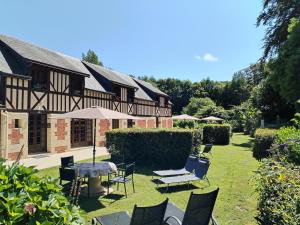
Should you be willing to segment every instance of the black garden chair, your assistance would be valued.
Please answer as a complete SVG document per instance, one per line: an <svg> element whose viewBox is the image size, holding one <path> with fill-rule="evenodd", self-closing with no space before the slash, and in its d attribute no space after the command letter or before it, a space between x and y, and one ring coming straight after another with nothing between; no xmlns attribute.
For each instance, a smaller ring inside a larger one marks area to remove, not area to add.
<svg viewBox="0 0 300 225"><path fill-rule="evenodd" d="M75 165L74 160L74 156L69 156L67 157L61 157L61 167L63 168L67 167L71 167Z"/></svg>
<svg viewBox="0 0 300 225"><path fill-rule="evenodd" d="M122 183L123 183L125 192L125 196L127 197L126 183L131 182L132 182L133 192L135 192L134 181L134 177L135 163L130 163L132 164L125 165L124 171L120 174L112 178L111 178L109 173L108 178L108 194L109 192L110 183L117 183L117 191L119 188L119 184Z"/></svg>
<svg viewBox="0 0 300 225"><path fill-rule="evenodd" d="M219 190L219 188L209 193L201 194L197 194L191 193L185 212L177 207L172 203L168 203L165 215L165 224L168 225L209 225L210 222L214 225L218 224L212 214Z"/></svg>
<svg viewBox="0 0 300 225"><path fill-rule="evenodd" d="M65 167L61 167L59 168L60 180L60 185L62 185L62 181L66 181L71 182L76 178L76 173L75 169Z"/></svg>
<svg viewBox="0 0 300 225"><path fill-rule="evenodd" d="M212 150L213 144L205 144L203 151L199 154L202 156L206 156L204 155L209 154L212 156Z"/></svg>
<svg viewBox="0 0 300 225"><path fill-rule="evenodd" d="M81 189L83 182L82 178L78 177L77 177L72 181L72 185L70 189L69 196L70 202L73 206L74 205L78 206L79 197L80 195Z"/></svg>
<svg viewBox="0 0 300 225"><path fill-rule="evenodd" d="M128 212L119 212L107 215L97 217L93 218L92 223L92 225L100 224L103 225L163 225L163 222L166 209L168 203L168 199L165 200L165 201L160 204L154 206L144 207L139 207L136 205L134 206L133 213L131 217L129 216Z"/></svg>

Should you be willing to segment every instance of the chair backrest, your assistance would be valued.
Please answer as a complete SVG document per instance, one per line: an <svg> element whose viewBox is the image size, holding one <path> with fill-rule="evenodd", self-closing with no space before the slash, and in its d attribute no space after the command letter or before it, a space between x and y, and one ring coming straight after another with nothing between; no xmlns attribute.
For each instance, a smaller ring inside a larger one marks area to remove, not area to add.
<svg viewBox="0 0 300 225"><path fill-rule="evenodd" d="M201 179L203 179L206 175L208 171L210 164L210 163L211 162L200 159L198 159L196 165L195 170L194 172L197 177Z"/></svg>
<svg viewBox="0 0 300 225"><path fill-rule="evenodd" d="M198 157L194 156L191 155L187 158L186 163L184 167L187 171L192 172L195 168L197 162L197 158Z"/></svg>
<svg viewBox="0 0 300 225"><path fill-rule="evenodd" d="M125 166L124 178L125 177L135 174L134 173L135 167L135 163L132 163Z"/></svg>
<svg viewBox="0 0 300 225"><path fill-rule="evenodd" d="M206 144L203 150L203 153L208 153L212 150L212 146L214 145L210 144Z"/></svg>
<svg viewBox="0 0 300 225"><path fill-rule="evenodd" d="M62 157L61 160L61 167L69 167L74 166L74 156L69 156L67 157Z"/></svg>
<svg viewBox="0 0 300 225"><path fill-rule="evenodd" d="M182 225L208 225L210 221L214 207L217 197L219 190L219 188L214 191L208 193L202 194L195 194L191 193L187 206L182 223Z"/></svg>
<svg viewBox="0 0 300 225"><path fill-rule="evenodd" d="M63 167L65 168L61 167L59 168L60 178L62 180L69 181L73 181L76 177L76 171L74 169Z"/></svg>
<svg viewBox="0 0 300 225"><path fill-rule="evenodd" d="M125 159L124 155L118 154L111 154L111 158L110 161L116 164L125 163Z"/></svg>
<svg viewBox="0 0 300 225"><path fill-rule="evenodd" d="M137 205L134 206L133 213L131 219L130 225L162 225L163 223L164 216L168 202L168 199L165 200L165 201L157 205L148 207L137 207Z"/></svg>

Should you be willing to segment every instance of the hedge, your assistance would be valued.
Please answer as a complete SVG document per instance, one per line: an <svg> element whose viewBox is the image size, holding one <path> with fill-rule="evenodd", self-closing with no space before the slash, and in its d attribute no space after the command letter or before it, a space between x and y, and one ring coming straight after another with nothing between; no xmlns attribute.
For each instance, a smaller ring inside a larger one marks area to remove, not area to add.
<svg viewBox="0 0 300 225"><path fill-rule="evenodd" d="M276 131L275 129L264 129L260 128L255 131L254 138L255 138L253 150L253 157L254 157L259 160L268 156L269 156L269 152L268 151L273 143L275 139Z"/></svg>
<svg viewBox="0 0 300 225"><path fill-rule="evenodd" d="M231 130L231 126L228 124L207 124L203 126L203 143L206 144L207 144L228 145L230 142Z"/></svg>
<svg viewBox="0 0 300 225"><path fill-rule="evenodd" d="M118 130L114 130L106 132L106 146L107 148L113 156L123 156L126 163L127 162L136 162L137 165L144 166L148 166L159 169L178 168L183 167L189 154L198 154L201 142L201 134L199 130L181 129L122 129Z"/></svg>
<svg viewBox="0 0 300 225"><path fill-rule="evenodd" d="M279 129L277 133L276 134L276 139L275 141L278 146L279 144L279 154L284 157L287 161L300 165L300 129L296 129L295 127L285 127L280 129Z"/></svg>
<svg viewBox="0 0 300 225"><path fill-rule="evenodd" d="M275 159L264 159L261 165L258 170L258 179L256 191L258 192L258 212L257 219L260 225L271 225L275 224L282 225L300 225L300 171L299 167L294 166L291 164L274 160Z"/></svg>

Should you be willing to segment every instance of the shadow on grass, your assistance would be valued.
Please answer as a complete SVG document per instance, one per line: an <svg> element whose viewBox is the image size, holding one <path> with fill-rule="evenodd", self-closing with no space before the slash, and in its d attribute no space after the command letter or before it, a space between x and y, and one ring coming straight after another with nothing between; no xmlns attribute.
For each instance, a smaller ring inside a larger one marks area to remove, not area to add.
<svg viewBox="0 0 300 225"><path fill-rule="evenodd" d="M105 205L102 204L99 199L99 196L94 196L96 197L81 197L79 201L79 204L80 208L88 213L99 209L105 208Z"/></svg>
<svg viewBox="0 0 300 225"><path fill-rule="evenodd" d="M121 198L125 198L125 195L123 194L110 193L110 194L104 196L100 199L103 203L104 202L111 204L117 201L123 199Z"/></svg>
<svg viewBox="0 0 300 225"><path fill-rule="evenodd" d="M170 185L168 189L166 185L162 186L159 186L155 189L161 193L172 193L184 191L188 191L192 190L199 189L199 187L192 184L176 184L178 185L171 186Z"/></svg>
<svg viewBox="0 0 300 225"><path fill-rule="evenodd" d="M242 147L243 148L248 148L244 150L248 151L252 151L253 143L254 145L254 140L251 140L245 143L241 143L239 144L237 143L232 143L232 146Z"/></svg>

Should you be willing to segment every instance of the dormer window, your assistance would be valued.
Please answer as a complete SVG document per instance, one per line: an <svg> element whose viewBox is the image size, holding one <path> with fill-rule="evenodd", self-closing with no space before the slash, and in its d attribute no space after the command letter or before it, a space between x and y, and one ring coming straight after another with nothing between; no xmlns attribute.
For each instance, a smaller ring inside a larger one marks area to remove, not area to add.
<svg viewBox="0 0 300 225"><path fill-rule="evenodd" d="M44 90L48 90L48 81L49 71L48 71L44 69L38 68L33 68L31 72L31 78L32 76L31 85L32 89L46 91Z"/></svg>
<svg viewBox="0 0 300 225"><path fill-rule="evenodd" d="M133 103L134 101L134 89L128 89L127 95L127 99L128 103Z"/></svg>
<svg viewBox="0 0 300 225"><path fill-rule="evenodd" d="M71 76L70 77L70 94L75 95L83 95L84 85L84 79L83 77Z"/></svg>
<svg viewBox="0 0 300 225"><path fill-rule="evenodd" d="M165 107L166 105L166 98L164 97L159 97L159 106L161 107Z"/></svg>
<svg viewBox="0 0 300 225"><path fill-rule="evenodd" d="M121 87L116 85L114 85L113 88L113 93L115 93L115 97L117 101L121 101Z"/></svg>

